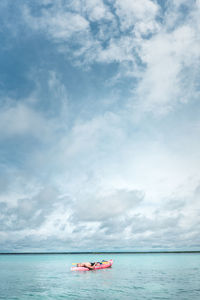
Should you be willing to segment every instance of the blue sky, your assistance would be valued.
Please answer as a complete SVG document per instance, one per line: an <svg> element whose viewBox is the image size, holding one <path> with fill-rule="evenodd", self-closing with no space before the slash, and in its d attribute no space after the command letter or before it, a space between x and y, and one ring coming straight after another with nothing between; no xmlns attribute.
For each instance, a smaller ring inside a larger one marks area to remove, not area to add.
<svg viewBox="0 0 200 300"><path fill-rule="evenodd" d="M0 60L0 251L78 251L101 250L200 250L200 171L200 138L199 69L200 53L199 32L200 2L180 0L160 1L152 0L67 0L14 1L2 0L0 4L1 43Z"/></svg>

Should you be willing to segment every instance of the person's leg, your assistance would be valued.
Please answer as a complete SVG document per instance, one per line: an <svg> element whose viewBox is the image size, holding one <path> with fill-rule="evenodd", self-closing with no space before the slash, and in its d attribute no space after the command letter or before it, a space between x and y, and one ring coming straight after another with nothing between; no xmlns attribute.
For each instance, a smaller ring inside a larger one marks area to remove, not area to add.
<svg viewBox="0 0 200 300"><path fill-rule="evenodd" d="M85 263L84 266L89 269L92 270L94 269L95 265L93 266L91 266L91 263L87 262L89 263Z"/></svg>

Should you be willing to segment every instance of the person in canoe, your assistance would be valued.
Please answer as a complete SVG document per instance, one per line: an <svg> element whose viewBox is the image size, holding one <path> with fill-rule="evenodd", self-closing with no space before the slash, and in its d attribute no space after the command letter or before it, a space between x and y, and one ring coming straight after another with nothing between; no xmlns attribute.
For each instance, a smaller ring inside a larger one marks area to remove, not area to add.
<svg viewBox="0 0 200 300"><path fill-rule="evenodd" d="M94 266L98 266L102 264L101 262L82 262L84 263L79 263L78 262L77 267L84 267L89 269L92 270L96 267Z"/></svg>
<svg viewBox="0 0 200 300"><path fill-rule="evenodd" d="M103 260L100 262L88 262L76 263L72 263L72 264L77 266L75 267L71 267L71 271L85 271L98 269L102 269L111 267L113 263L113 262L112 258L111 260Z"/></svg>

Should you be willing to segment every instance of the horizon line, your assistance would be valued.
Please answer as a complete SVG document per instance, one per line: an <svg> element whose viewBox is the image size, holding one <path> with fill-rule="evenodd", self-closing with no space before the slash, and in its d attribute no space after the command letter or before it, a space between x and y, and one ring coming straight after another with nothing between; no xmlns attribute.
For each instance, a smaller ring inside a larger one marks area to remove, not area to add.
<svg viewBox="0 0 200 300"><path fill-rule="evenodd" d="M84 251L86 252L81 251L57 252L0 252L0 255L68 255L75 254L73 255L84 254L168 254L172 253L176 254L187 253L200 253L200 250L196 250L192 251L193 250L183 251L168 251L164 250L166 251Z"/></svg>

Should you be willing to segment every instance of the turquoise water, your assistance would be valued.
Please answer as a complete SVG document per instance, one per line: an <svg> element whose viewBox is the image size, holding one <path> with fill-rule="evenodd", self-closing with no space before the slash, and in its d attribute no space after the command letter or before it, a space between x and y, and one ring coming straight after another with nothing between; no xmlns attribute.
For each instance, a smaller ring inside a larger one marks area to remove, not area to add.
<svg viewBox="0 0 200 300"><path fill-rule="evenodd" d="M28 255L0 256L0 299L12 300L44 299L140 299L147 299L151 300L158 299L166 299L175 300L180 299L193 300L200 299L200 254L133 254L95 255L82 255ZM102 259L114 259L113 268L101 270L84 272L70 272L71 262L88 261L96 261Z"/></svg>

